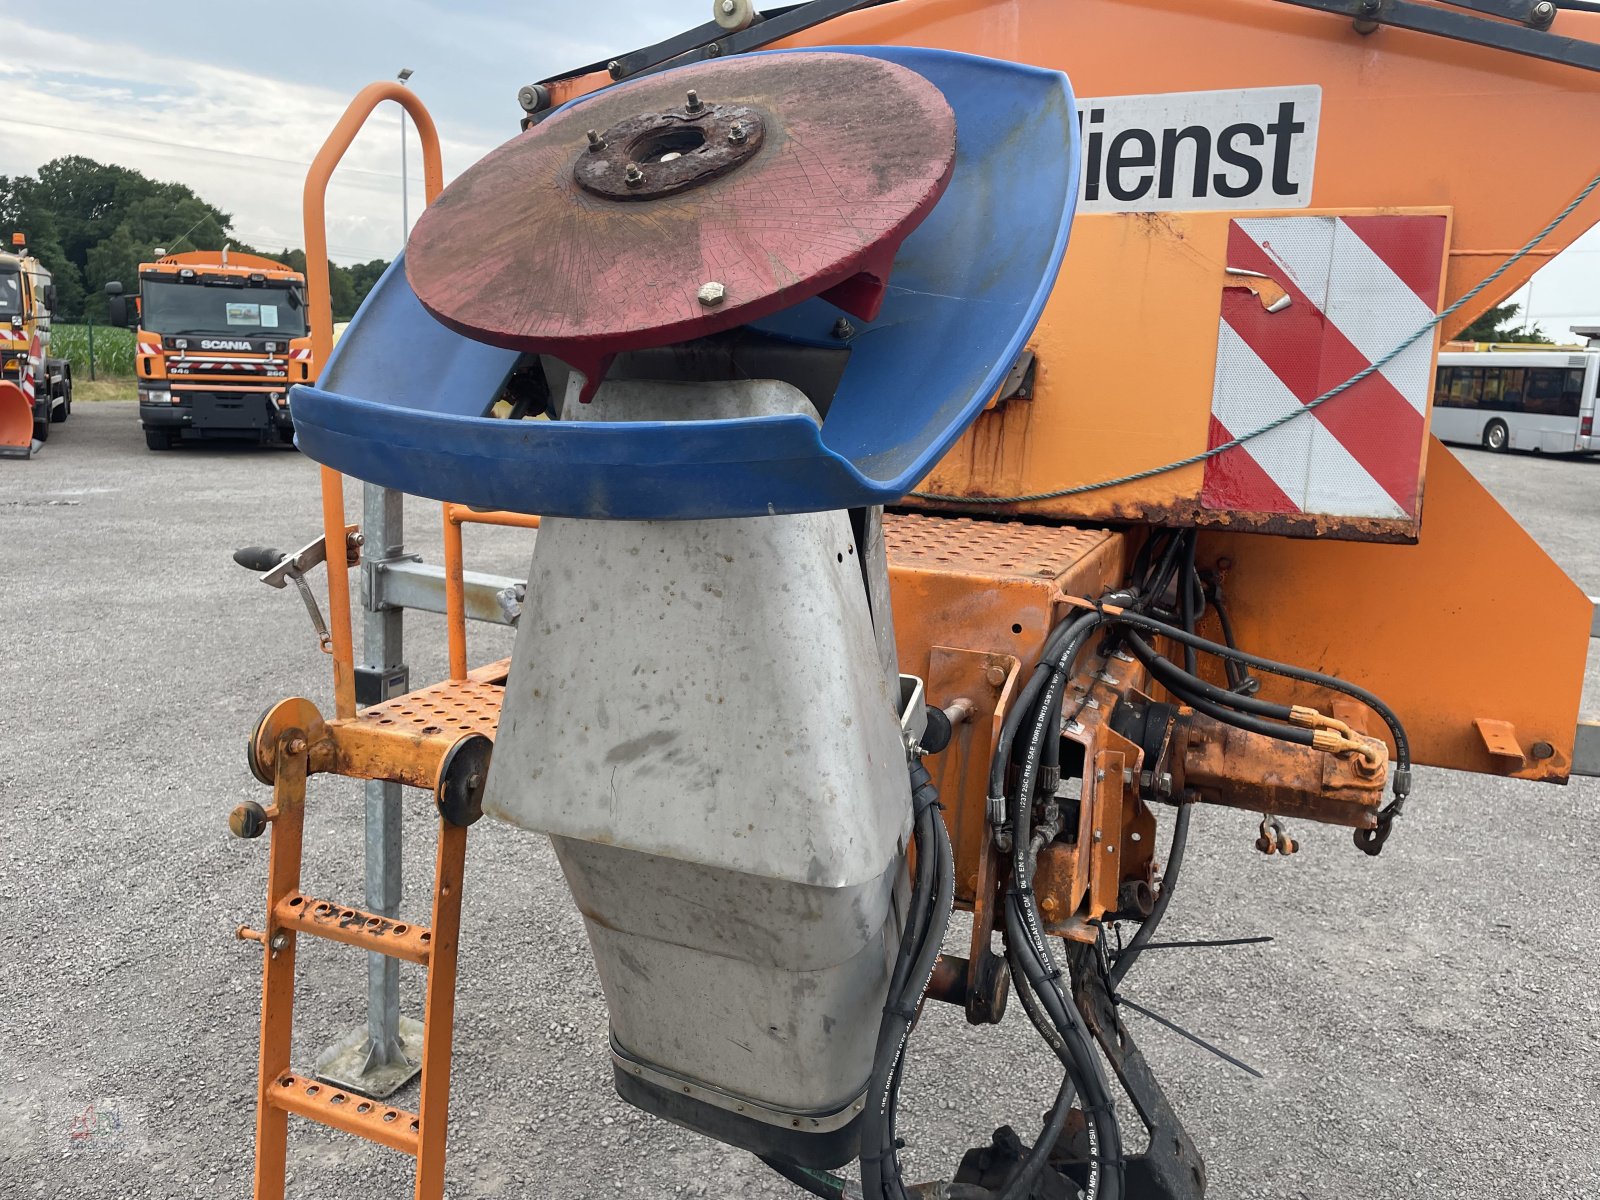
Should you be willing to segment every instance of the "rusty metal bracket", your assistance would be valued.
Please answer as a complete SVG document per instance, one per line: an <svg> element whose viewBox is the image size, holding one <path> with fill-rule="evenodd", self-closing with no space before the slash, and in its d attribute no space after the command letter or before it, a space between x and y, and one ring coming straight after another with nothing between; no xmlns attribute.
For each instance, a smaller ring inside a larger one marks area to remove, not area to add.
<svg viewBox="0 0 1600 1200"><path fill-rule="evenodd" d="M1505 721L1486 718L1474 719L1475 728L1490 754L1511 764L1514 769L1521 769L1526 763L1526 757L1519 743L1514 726Z"/></svg>
<svg viewBox="0 0 1600 1200"><path fill-rule="evenodd" d="M1115 1003L1103 977L1097 947L1069 943L1066 954L1076 1005L1150 1135L1146 1152L1124 1159L1124 1194L1134 1200L1203 1200L1207 1184L1204 1162L1131 1035L1117 1016Z"/></svg>

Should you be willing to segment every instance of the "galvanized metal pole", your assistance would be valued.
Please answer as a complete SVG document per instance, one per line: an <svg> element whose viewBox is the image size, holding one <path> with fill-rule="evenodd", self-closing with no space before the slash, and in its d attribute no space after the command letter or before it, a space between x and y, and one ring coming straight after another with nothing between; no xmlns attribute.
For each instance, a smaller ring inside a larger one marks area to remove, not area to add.
<svg viewBox="0 0 1600 1200"><path fill-rule="evenodd" d="M421 1023L400 1017L398 959L378 953L368 953L367 1025L346 1035L318 1059L316 1074L341 1086L380 1099L395 1091L420 1070ZM401 786L393 783L369 780L365 786L365 901L368 912L389 917L398 916L402 885ZM375 587L363 587L363 674L381 694L363 697L368 703L387 698L388 684L403 667L403 610L382 606ZM363 552L368 564L389 561L404 553L403 494L368 483L363 485Z"/></svg>
<svg viewBox="0 0 1600 1200"><path fill-rule="evenodd" d="M388 917L398 916L402 882L401 786L393 783L369 780L365 787L365 894L369 911ZM372 1065L388 1064L399 1052L398 959L371 952L368 965L368 1033L373 1045ZM403 552L403 494L368 483L363 488L363 526L366 552L385 562ZM363 664L385 674L403 664L403 611L398 609L374 609L369 598L363 621Z"/></svg>

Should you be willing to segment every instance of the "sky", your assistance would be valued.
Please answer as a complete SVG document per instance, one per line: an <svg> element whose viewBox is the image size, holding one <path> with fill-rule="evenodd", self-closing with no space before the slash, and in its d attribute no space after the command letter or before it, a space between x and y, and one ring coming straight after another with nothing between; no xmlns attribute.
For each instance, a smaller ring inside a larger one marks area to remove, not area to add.
<svg viewBox="0 0 1600 1200"><path fill-rule="evenodd" d="M73 153L132 167L158 179L180 181L234 217L234 231L244 242L269 249L303 245L300 198L306 167L350 98L369 81L393 78L402 66L439 125L447 181L518 130L517 90L522 84L640 47L707 20L709 0L530 0L519 5L462 0L447 4L417 0L340 0L319 4L290 0L250 7L204 0L52 0L8 12L0 78L0 174L30 173L52 158ZM399 110L387 105L370 120L336 175L328 199L330 255L339 263L391 258L402 243ZM1600 324L1600 231L1597 227L1541 272L1516 298L1549 337L1567 341L1572 324ZM413 129L409 157L409 214L413 223L422 208L420 157Z"/></svg>

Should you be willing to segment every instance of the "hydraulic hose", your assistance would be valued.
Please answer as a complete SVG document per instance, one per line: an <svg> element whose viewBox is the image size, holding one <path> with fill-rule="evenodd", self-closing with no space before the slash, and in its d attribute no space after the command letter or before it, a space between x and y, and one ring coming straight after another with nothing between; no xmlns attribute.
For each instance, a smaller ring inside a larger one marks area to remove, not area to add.
<svg viewBox="0 0 1600 1200"><path fill-rule="evenodd" d="M863 1191L868 1200L910 1200L899 1171L894 1132L894 1120L905 1050L918 1007L932 976L954 901L954 854L938 810L938 796L928 773L919 761L911 766L912 795L919 864L925 859L932 863L931 875L925 877L919 866L919 880L912 898L912 915L902 938L891 980L900 982L886 997L863 1114L861 1168ZM917 916L918 910L926 911L924 920Z"/></svg>
<svg viewBox="0 0 1600 1200"><path fill-rule="evenodd" d="M1104 612L1107 621L1135 626L1221 658L1230 658L1263 671L1337 691L1356 699L1374 712L1387 726L1396 746L1396 791L1401 794L1409 790L1410 752L1408 738L1396 715L1381 699L1365 689L1333 676L1279 662L1223 645L1130 610Z"/></svg>

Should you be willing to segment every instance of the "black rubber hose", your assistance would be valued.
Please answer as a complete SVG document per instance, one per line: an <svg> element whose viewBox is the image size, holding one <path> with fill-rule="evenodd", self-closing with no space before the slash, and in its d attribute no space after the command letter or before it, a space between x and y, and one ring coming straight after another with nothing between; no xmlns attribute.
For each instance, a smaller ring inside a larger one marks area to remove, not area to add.
<svg viewBox="0 0 1600 1200"><path fill-rule="evenodd" d="M1200 696L1217 704L1262 717L1287 722L1291 720L1292 711L1290 706L1261 700L1253 696L1244 695L1221 688L1179 667L1161 654L1136 634L1129 632L1126 637L1129 648L1151 671L1156 678L1172 690Z"/></svg>
<svg viewBox="0 0 1600 1200"><path fill-rule="evenodd" d="M1193 804L1185 803L1179 806L1175 819L1172 841L1160 891L1149 915L1141 924L1110 971L1111 987L1113 991L1119 986L1161 925L1175 891L1185 852L1193 808Z"/></svg>
<svg viewBox="0 0 1600 1200"><path fill-rule="evenodd" d="M1396 715L1381 699L1365 689L1336 677L1282 663L1214 642L1152 618L1125 609L1118 612L1105 612L1108 621L1132 625L1172 639L1201 651L1225 658L1231 658L1263 671L1338 691L1357 700L1372 710L1387 726L1395 742L1397 768L1409 772L1411 764L1409 741Z"/></svg>
<svg viewBox="0 0 1600 1200"><path fill-rule="evenodd" d="M1198 615L1193 588L1198 581L1195 564L1197 539L1191 534L1185 538L1184 565L1180 610L1184 629L1192 634L1196 631ZM1196 675L1198 671L1197 653L1192 646L1184 646L1184 667L1188 674Z"/></svg>
<svg viewBox="0 0 1600 1200"><path fill-rule="evenodd" d="M1158 660L1171 671L1165 675L1155 662L1148 663L1154 676L1194 709L1228 725L1282 741L1304 746L1314 745L1314 731L1308 728L1269 721L1211 700L1187 688L1187 675L1165 660Z"/></svg>
<svg viewBox="0 0 1600 1200"><path fill-rule="evenodd" d="M1080 1094L1090 1143L1090 1174L1084 1200L1122 1200L1121 1139L1112 1110L1109 1087L1082 1016L1059 987L1062 972L1050 957L1042 961L1035 953L1027 928L1030 919L1037 921L1036 909L1030 915L1031 897L1014 889L1006 899L1007 940L1012 943L1020 975L1014 982L1019 989L1032 988L1054 1024L1066 1048L1067 1069ZM1048 1156L1048 1147L1042 1141L1032 1152L1042 1158Z"/></svg>
<svg viewBox="0 0 1600 1200"><path fill-rule="evenodd" d="M893 1128L904 1053L918 1005L930 982L954 900L954 857L937 804L937 793L925 768L918 762L912 766L913 803L916 813L917 856L933 861L932 894L913 894L912 909L927 908L928 920L909 922L898 953L911 958L911 966L900 989L890 993L885 1002L863 1116L861 1166L864 1195L871 1200L908 1200L900 1177ZM914 941L912 936L920 924L922 937ZM891 978L901 974L898 962Z"/></svg>
<svg viewBox="0 0 1600 1200"><path fill-rule="evenodd" d="M1019 775L1015 800L1012 880L1006 906L1008 940L1022 972L1018 987L1032 987L1067 1050L1068 1070L1084 1100L1084 1112L1091 1125L1093 1173L1089 1195L1100 1200L1120 1200L1120 1166L1113 1172L1102 1172L1103 1161L1120 1165L1120 1139L1111 1110L1109 1089L1080 1015L1059 987L1061 972L1052 957L1033 896L1031 847L1033 791L1048 739L1059 738L1059 708L1066 680L1090 633L1101 623L1093 613L1073 622L1058 651L1040 664L1050 672L1046 696L1035 704L1035 716ZM1029 1170L1047 1156L1049 1143L1041 1141L1030 1156Z"/></svg>
<svg viewBox="0 0 1600 1200"><path fill-rule="evenodd" d="M1104 618L1097 612L1086 612L1081 616L1058 624L1047 637L1039 662L1008 710L991 761L988 793L992 796L1004 795L1005 775L1015 737L1026 714L1033 709L1038 694L1052 674L1051 664L1059 655L1061 647L1077 633L1084 632L1101 623Z"/></svg>

